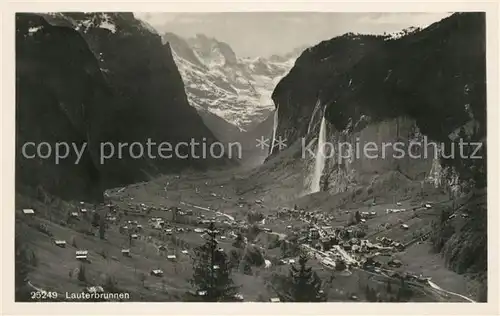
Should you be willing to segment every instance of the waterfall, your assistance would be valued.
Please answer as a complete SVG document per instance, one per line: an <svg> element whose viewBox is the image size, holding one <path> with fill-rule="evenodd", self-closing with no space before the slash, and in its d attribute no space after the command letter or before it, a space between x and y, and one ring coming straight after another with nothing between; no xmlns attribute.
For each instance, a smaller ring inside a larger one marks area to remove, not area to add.
<svg viewBox="0 0 500 316"><path fill-rule="evenodd" d="M308 125L307 134L309 134L311 129L317 112L320 107L320 100L318 99L315 107L312 114L310 121Z"/></svg>
<svg viewBox="0 0 500 316"><path fill-rule="evenodd" d="M321 123L318 137L317 148L313 173L313 175L310 186L310 193L320 192L320 182L324 167L325 167L325 162L326 154L324 150L326 138L326 120L323 115Z"/></svg>
<svg viewBox="0 0 500 316"><path fill-rule="evenodd" d="M433 159L431 168L428 174L427 179L428 181L433 183L436 188L440 187L441 183L441 178L442 166L441 166L439 158L434 158L436 159Z"/></svg>
<svg viewBox="0 0 500 316"><path fill-rule="evenodd" d="M271 145L270 154L268 155L272 155L275 146L277 127L278 129L278 112L279 106L278 106L275 111L274 114L273 133Z"/></svg>

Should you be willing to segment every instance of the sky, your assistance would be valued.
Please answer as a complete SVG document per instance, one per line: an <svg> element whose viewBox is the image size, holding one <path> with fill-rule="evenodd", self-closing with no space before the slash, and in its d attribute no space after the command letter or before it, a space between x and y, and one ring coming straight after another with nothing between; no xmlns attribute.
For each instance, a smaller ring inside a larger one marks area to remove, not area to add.
<svg viewBox="0 0 500 316"><path fill-rule="evenodd" d="M267 57L274 54L284 54L304 45L312 46L322 41L350 32L368 34L379 34L396 32L411 26L425 27L451 14L449 13L353 13L327 12L322 13L306 12L232 12L210 13L133 13L136 17L146 21L160 33L171 32L184 37L191 37L199 33L215 38L220 41L228 43L239 57Z"/></svg>

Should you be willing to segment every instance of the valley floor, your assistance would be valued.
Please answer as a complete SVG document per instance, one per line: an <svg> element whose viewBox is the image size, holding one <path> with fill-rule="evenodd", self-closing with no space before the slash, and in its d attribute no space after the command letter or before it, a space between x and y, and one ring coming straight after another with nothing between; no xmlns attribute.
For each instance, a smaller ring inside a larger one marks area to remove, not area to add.
<svg viewBox="0 0 500 316"><path fill-rule="evenodd" d="M234 234L239 228L249 226L247 214L251 211L259 211L266 218L259 226L261 232L248 238L248 246L257 247L271 266L253 266L250 273L237 267L231 273L245 301L267 301L277 296L274 286L278 277L288 275L289 265L282 250L275 244L281 239L286 239L295 231L308 227L309 223L301 216L275 216L285 208L289 210L295 205L309 214L324 214L319 218L328 218L326 226L338 227L346 225L355 212L376 212L375 216L358 225L366 232L364 239L376 244L383 237L409 245L402 251L374 256L384 269L380 270L365 269L362 265L353 265L348 272L328 268L320 262L325 259L320 253L307 262L319 274L329 301L366 300L365 291L367 286L385 294L388 282L398 287L399 281L397 275L411 274L431 278L431 282L409 282L413 292L412 301L468 301L475 296L475 283L447 269L441 256L433 252L430 243L422 237L429 231L432 221L440 216L442 207L450 203L444 194L435 189L426 192L425 203L432 203L432 209L422 207L423 197L410 196L396 204L391 195L372 206L372 200L354 198L345 203L345 194L333 195L323 192L304 197L291 190L292 182L300 186L295 179L277 180L272 172L256 177L248 177L248 171L228 170L166 176L153 180L107 191L108 199L116 211L111 212L108 206L55 200L42 202L23 195L17 195L16 230L21 242L34 252L36 259L28 278L28 287L58 292L59 300L65 300L65 293L77 293L88 287L112 283L115 291L129 293L128 301L181 301L187 291L193 290L188 281L192 275L191 258L194 248L204 242L202 235L193 229L204 226L202 222L212 219L224 229L224 237L218 241L227 254L233 249ZM82 207L103 214L112 213L115 218L105 233L105 240L100 240L97 228L92 228L90 214L81 212ZM136 239L130 241L128 235L123 233L123 227L135 221L143 227ZM83 265L74 257L77 250L87 250L90 262ZM152 227L151 218L163 218L169 231ZM191 215L178 215L173 220L173 212L166 209L178 206L182 212L192 211ZM401 261L401 266L384 272L390 259ZM150 274L153 269L161 269L164 273L161 278ZM33 208L35 215L25 215L20 209ZM64 249L55 245L56 240L67 241ZM130 257L121 255L123 249L130 249ZM396 213L387 213L387 209L406 209ZM75 219L67 219L70 212L77 212ZM273 183L273 188L265 187L262 183ZM85 277L78 271L85 266ZM168 260L167 255L175 255L175 260Z"/></svg>

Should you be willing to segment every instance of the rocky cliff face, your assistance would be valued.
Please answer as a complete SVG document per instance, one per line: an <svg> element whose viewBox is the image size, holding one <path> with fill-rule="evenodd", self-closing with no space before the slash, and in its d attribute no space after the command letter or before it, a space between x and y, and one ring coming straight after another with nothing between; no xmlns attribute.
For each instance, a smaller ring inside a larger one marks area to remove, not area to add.
<svg viewBox="0 0 500 316"><path fill-rule="evenodd" d="M168 142L174 146L180 142L189 142L192 138L209 145L216 140L197 113L188 103L180 74L173 59L169 46L162 43L160 37L145 24L126 13L59 13L55 14L17 14L16 19L16 114L17 142L16 185L20 188L24 186L36 187L64 198L87 198L100 199L103 188L144 180L155 174L188 168L205 168L229 163L227 159L164 158L158 157L158 147L153 147L153 155L144 154L142 158L133 158L125 146L122 157L118 157L118 142L140 142L145 147L149 138L154 143ZM75 155L68 157L56 165L52 159L25 159L21 154L22 145L29 141L37 143L46 141L54 146L58 142L73 142L77 145L88 144L79 163L75 164ZM111 142L116 146L113 158L100 163L100 144L104 142ZM202 148L198 147L195 152L200 155Z"/></svg>
<svg viewBox="0 0 500 316"><path fill-rule="evenodd" d="M349 34L323 42L305 51L298 59L288 76L281 80L273 94L273 100L279 108L278 134L292 142L304 137L309 141L318 135L320 117L324 114L329 124L330 138L334 142L341 140L354 142L357 136L373 142L402 140L407 143L427 135L430 141L443 142L450 145L459 133L467 141L484 140L486 127L485 104L485 33L484 15L479 13L453 15L422 30L415 30L397 39L381 36L369 36ZM422 161L395 161L391 159L367 162L364 157L358 163L359 171L370 173L389 169L401 171L413 179L432 167L432 160L427 162L430 167L421 167ZM485 160L449 159L441 163L457 168L463 180L477 176L476 182L484 182Z"/></svg>
<svg viewBox="0 0 500 316"><path fill-rule="evenodd" d="M442 188L464 199L462 209L467 209L473 219L447 236L442 236L441 230L436 230L444 245L443 252L451 268L459 272L484 272L486 268L486 220L485 193L477 193L486 187L486 96L485 15L481 13L458 13L421 30L412 30L397 38L386 36L371 36L348 34L321 43L305 51L298 59L288 75L280 81L272 96L279 113L277 134L287 139L290 148L300 152L298 143L312 144L311 151L316 154L322 116L326 118L326 141L335 146L342 142L356 149L356 143L365 144L371 141L380 147L372 153L379 157L372 160L362 153L359 158L351 153L350 158L339 157L338 153L326 159L320 186L322 191L358 193L357 187L363 186L369 197L381 193L392 197L403 196L416 187L421 180ZM450 156L451 146L455 146L455 157L434 159L434 149L430 147L427 157L411 158L408 150L410 142L423 142L423 138L445 145L445 154ZM381 157L381 143L401 142L406 145L405 159L394 158L390 148L385 158ZM465 142L483 142L482 149L475 154L483 159L468 159L477 146L465 147L464 156L458 153L458 143L461 138ZM294 155L308 176L315 167L314 157ZM269 160L276 164L285 153L273 153ZM472 199L465 193L471 189Z"/></svg>
<svg viewBox="0 0 500 316"><path fill-rule="evenodd" d="M164 42L169 43L172 49L175 62L178 66L185 84L187 94L190 104L206 117L211 114L216 115L243 131L250 131L267 118L273 111L273 103L271 99L271 93L280 79L287 74L302 50L298 49L283 56L277 56L253 58L239 58L229 45L201 34L191 38L184 39L172 33L167 33L162 36ZM220 129L216 126L212 127L214 131ZM225 132L223 128L217 132Z"/></svg>
<svg viewBox="0 0 500 316"><path fill-rule="evenodd" d="M256 139L271 137L273 116L273 102L271 98L271 93L278 82L289 70L304 48L299 48L281 56L275 55L268 58L241 58L237 56L229 45L201 34L191 38L183 38L171 33L167 33L162 36L163 42L168 43L185 84L185 88L190 104L196 109L206 125L220 141L226 144L238 142L243 150L239 161L246 166L255 166L261 164L267 156L266 151L256 147Z"/></svg>

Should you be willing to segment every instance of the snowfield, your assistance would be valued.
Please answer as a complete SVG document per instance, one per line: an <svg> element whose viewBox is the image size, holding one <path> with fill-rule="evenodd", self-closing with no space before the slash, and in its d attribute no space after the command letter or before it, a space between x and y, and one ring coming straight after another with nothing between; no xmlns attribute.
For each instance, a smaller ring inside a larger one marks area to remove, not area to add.
<svg viewBox="0 0 500 316"><path fill-rule="evenodd" d="M169 42L176 63L178 67L185 85L186 94L191 105L199 111L206 110L222 118L242 130L249 130L264 120L275 110L271 95L278 82L287 74L294 64L301 51L297 50L285 56L274 56L268 59L263 57L253 58L238 58L228 45L203 35L198 35L194 38L184 39L170 33L163 37L164 42Z"/></svg>

